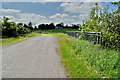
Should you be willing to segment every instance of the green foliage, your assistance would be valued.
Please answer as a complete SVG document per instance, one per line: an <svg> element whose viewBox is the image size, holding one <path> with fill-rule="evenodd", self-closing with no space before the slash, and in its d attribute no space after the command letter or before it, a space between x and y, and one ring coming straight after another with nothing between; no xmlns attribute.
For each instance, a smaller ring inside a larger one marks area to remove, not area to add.
<svg viewBox="0 0 120 80"><path fill-rule="evenodd" d="M104 49L104 50L100 48L100 45L93 45L93 43L87 41L79 40L72 38L74 39L61 39L59 36L58 40L59 48L58 46L59 50L59 54L62 56L61 60L62 64L65 69L67 76L69 76L69 78L120 78L119 72L118 70L120 69L120 65L119 58L120 52L118 51L116 51L112 49Z"/></svg>
<svg viewBox="0 0 120 80"><path fill-rule="evenodd" d="M79 30L81 31L85 31L98 32L102 32L103 41L106 43L104 45L107 47L116 47L119 42L120 44L120 39L119 41L118 36L120 36L120 22L119 24L120 14L119 16L120 12L120 2L114 2L113 4L116 6L117 10L115 11L108 11L109 7L109 6L106 8L102 9L101 10L96 2L95 7L93 7L89 16L89 20L85 22L86 21L83 21L83 25L81 26L80 26Z"/></svg>
<svg viewBox="0 0 120 80"><path fill-rule="evenodd" d="M56 25L56 26L64 28L62 27L64 27L64 23L62 22L57 24Z"/></svg>
<svg viewBox="0 0 120 80"><path fill-rule="evenodd" d="M3 17L2 22L3 20L2 25L2 36L5 37L15 37L20 36L25 34L29 34L31 32L30 29L23 27L23 24L21 23L16 24L15 22L11 22L7 21L10 19L6 17Z"/></svg>
<svg viewBox="0 0 120 80"><path fill-rule="evenodd" d="M33 30L32 23L33 22L29 22L28 24L28 28L31 30Z"/></svg>

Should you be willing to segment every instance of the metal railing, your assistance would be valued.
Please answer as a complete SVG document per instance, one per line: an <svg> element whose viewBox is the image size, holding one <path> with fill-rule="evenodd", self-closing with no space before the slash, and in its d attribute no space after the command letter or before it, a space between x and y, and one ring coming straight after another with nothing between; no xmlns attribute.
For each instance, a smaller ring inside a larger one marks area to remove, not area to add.
<svg viewBox="0 0 120 80"><path fill-rule="evenodd" d="M97 42L97 44L101 44L102 46L102 33L100 32L95 32L81 31L67 31L67 33L66 31L67 35L77 38L79 38L80 35L84 40L93 41L94 41L95 45Z"/></svg>

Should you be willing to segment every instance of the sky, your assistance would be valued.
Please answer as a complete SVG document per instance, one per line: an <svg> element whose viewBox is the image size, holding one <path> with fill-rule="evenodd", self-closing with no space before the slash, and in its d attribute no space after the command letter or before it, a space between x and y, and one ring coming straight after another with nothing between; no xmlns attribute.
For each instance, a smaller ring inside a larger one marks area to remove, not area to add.
<svg viewBox="0 0 120 80"><path fill-rule="evenodd" d="M55 2L54 1L56 0L53 0L53 2L50 0L46 0L48 2L39 2L39 0L38 1L33 0L29 0L25 2L21 2L16 0L5 0L0 4L2 4L1 13L2 11L2 16L6 16L10 18L10 20L16 22L20 22L28 24L30 21L34 24L32 25L38 25L44 23L50 23L52 22L56 24L61 22L65 22L64 23L69 25L74 24L81 24L83 20L88 20L89 16L89 14L91 10L95 3L96 2L84 2L86 1L80 2L82 1L76 2L72 2L73 1L69 2L63 2L59 0ZM98 3L100 7L101 8L106 7L107 5L111 6L109 7L115 10L117 8L113 6L112 6L110 2L101 2L103 1L99 2ZM73 0L76 1L78 0ZM41 0L43 1L45 0L43 0Z"/></svg>

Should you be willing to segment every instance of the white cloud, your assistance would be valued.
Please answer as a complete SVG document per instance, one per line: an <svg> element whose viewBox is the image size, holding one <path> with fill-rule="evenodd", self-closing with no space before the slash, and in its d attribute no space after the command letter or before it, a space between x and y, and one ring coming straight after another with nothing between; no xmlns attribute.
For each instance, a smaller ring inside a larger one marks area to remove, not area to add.
<svg viewBox="0 0 120 80"><path fill-rule="evenodd" d="M39 19L37 18L43 19L47 17L35 14L23 13L22 14L18 14L19 18L24 18L29 19L27 18L36 19L36 18Z"/></svg>
<svg viewBox="0 0 120 80"><path fill-rule="evenodd" d="M75 15L71 16L73 18L77 18L75 19L80 18L80 20L84 20L89 18L89 14L92 9L93 6L95 6L95 2L77 2L79 3L75 2L68 2L70 3L67 2L65 3L63 3L59 6L62 7L65 12L68 12L74 14L81 14L79 16ZM102 3L98 3L99 7L102 8Z"/></svg>
<svg viewBox="0 0 120 80"><path fill-rule="evenodd" d="M63 3L59 6L62 7L65 12L74 13L89 13L89 12L95 4L94 2L72 2L68 3ZM101 7L101 3L98 3L100 7Z"/></svg>
<svg viewBox="0 0 120 80"><path fill-rule="evenodd" d="M90 18L89 17L89 15L87 14L80 14L78 17L83 20Z"/></svg>
<svg viewBox="0 0 120 80"><path fill-rule="evenodd" d="M79 16L74 15L70 17L74 18L77 18Z"/></svg>
<svg viewBox="0 0 120 80"><path fill-rule="evenodd" d="M52 21L56 23L64 22L66 24L70 24L77 23L77 24L81 23L81 21L79 17L80 16L73 15L75 16L70 16L70 15L63 13L65 14L63 14L58 13L54 15L49 17L51 21ZM73 17L74 17L74 18L73 19ZM77 19L78 19L78 20L77 21Z"/></svg>
<svg viewBox="0 0 120 80"><path fill-rule="evenodd" d="M14 19L14 16L4 16L9 18L11 19Z"/></svg>
<svg viewBox="0 0 120 80"><path fill-rule="evenodd" d="M36 23L43 22L41 21L46 20L46 17L44 16L39 15L35 14L23 13L22 14L18 14L18 18L13 19L18 22L20 22L27 23L31 21L31 22Z"/></svg>
<svg viewBox="0 0 120 80"><path fill-rule="evenodd" d="M21 12L21 10L9 9L1 9L2 13L10 14L19 13Z"/></svg>
<svg viewBox="0 0 120 80"><path fill-rule="evenodd" d="M69 15L67 14L60 14L58 13L54 15L49 17L50 18L52 19L57 18L62 18L69 17Z"/></svg>
<svg viewBox="0 0 120 80"><path fill-rule="evenodd" d="M6 15L5 16L10 18L10 20L18 23L19 22L23 23L27 23L31 21L33 23L49 23L51 21L45 18L47 17L35 14L25 13L20 13L15 16L13 15L14 16ZM2 16L3 16L3 15L2 14Z"/></svg>

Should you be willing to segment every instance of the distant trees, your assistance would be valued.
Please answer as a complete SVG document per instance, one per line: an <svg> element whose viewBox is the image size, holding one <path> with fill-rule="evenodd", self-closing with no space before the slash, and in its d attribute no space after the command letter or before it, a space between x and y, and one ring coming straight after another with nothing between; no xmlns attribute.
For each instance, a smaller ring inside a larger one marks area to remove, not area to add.
<svg viewBox="0 0 120 80"><path fill-rule="evenodd" d="M55 27L54 23L50 23L49 25L49 29L55 29Z"/></svg>
<svg viewBox="0 0 120 80"><path fill-rule="evenodd" d="M72 24L72 28L77 29L79 28L79 25Z"/></svg>
<svg viewBox="0 0 120 80"><path fill-rule="evenodd" d="M34 29L35 30L37 30L38 29L36 25Z"/></svg>
<svg viewBox="0 0 120 80"><path fill-rule="evenodd" d="M56 27L60 28L64 28L64 23L62 22L57 24L56 23Z"/></svg>
<svg viewBox="0 0 120 80"><path fill-rule="evenodd" d="M28 24L28 28L31 30L33 30L32 23L33 22L29 22Z"/></svg>
<svg viewBox="0 0 120 80"><path fill-rule="evenodd" d="M24 24L23 27L28 28L28 25L26 24Z"/></svg>
<svg viewBox="0 0 120 80"><path fill-rule="evenodd" d="M55 29L55 27L54 23L49 23L51 24L42 24L38 25L38 29L45 30L51 29Z"/></svg>
<svg viewBox="0 0 120 80"><path fill-rule="evenodd" d="M65 27L63 22L56 24L56 27L54 23L46 24L43 23L43 24L38 25L38 29L44 30L53 29L63 29L61 28L67 29L65 28L70 29L78 29L79 27L79 25L73 24L71 25L73 26L71 26L66 25Z"/></svg>

